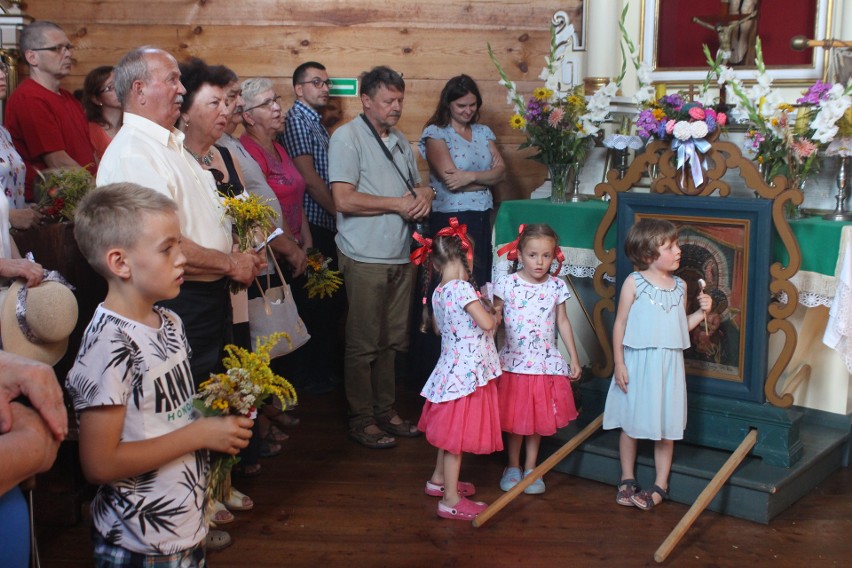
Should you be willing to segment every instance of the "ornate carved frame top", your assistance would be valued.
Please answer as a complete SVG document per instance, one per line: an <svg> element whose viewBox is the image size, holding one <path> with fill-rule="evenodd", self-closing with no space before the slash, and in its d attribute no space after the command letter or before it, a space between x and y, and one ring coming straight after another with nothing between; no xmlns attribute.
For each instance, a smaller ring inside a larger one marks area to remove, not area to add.
<svg viewBox="0 0 852 568"><path fill-rule="evenodd" d="M777 262L770 266L770 290L772 294L786 293L787 303L771 302L768 307L769 319L766 330L772 334L783 330L785 339L782 351L770 369L764 383L764 393L768 402L779 407L788 407L794 402L791 394L778 395L776 387L795 350L797 339L796 330L788 319L794 312L798 304L798 291L790 280L801 267L801 252L797 241L784 215L784 208L786 203L801 204L803 197L799 190L788 188L788 180L782 176L775 177L771 185L766 183L753 161L743 156L739 148L731 142L712 142L711 148L705 155L709 164L705 171L705 182L696 188L690 176L681 176L674 166L674 153L668 142L657 141L648 145L644 154L638 155L621 179L616 169L609 170L606 180L595 187L595 194L599 197L609 196L609 206L596 231L593 248L601 264L594 277L594 287L601 299L595 305L593 315L596 334L607 358L603 364L595 364L592 369L597 376L611 376L614 366L612 346L601 317L604 311L614 312L615 285L604 280L604 274L616 275L616 249L605 249L604 238L615 220L619 194L630 191L649 167L657 167L659 175L651 184L651 192L681 195L686 199L692 196L709 196L717 191L721 199L730 196L730 186L721 179L730 168L737 168L747 187L752 190L761 198L772 200L772 222L789 256L789 261L786 267Z"/></svg>

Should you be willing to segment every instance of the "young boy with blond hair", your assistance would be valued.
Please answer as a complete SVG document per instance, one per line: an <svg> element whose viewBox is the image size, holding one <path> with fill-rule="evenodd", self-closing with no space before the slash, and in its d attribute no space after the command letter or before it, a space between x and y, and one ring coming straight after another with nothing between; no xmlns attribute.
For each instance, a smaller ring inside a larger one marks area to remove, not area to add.
<svg viewBox="0 0 852 568"><path fill-rule="evenodd" d="M207 527L204 497L210 468L206 449L234 455L249 442L253 421L244 417L201 417L193 408L194 386L188 362L189 350L181 320L173 312L154 303L177 296L182 283L186 259L181 249L181 233L174 201L155 191L128 182L98 187L84 198L76 211L74 235L82 252L94 269L108 281L108 293L85 332L76 360L66 380L78 416L81 465L88 480L100 486L92 504L95 548L94 558L96 566L204 566Z"/></svg>

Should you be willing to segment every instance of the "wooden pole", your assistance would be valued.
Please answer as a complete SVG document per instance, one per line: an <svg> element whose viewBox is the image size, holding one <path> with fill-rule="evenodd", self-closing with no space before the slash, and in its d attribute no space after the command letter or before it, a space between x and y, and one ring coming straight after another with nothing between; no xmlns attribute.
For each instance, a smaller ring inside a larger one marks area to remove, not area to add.
<svg viewBox="0 0 852 568"><path fill-rule="evenodd" d="M534 469L509 491L502 495L472 521L474 527L480 527L494 515L505 507L527 487L554 467L570 453L578 447L597 430L602 426L603 414L601 414L570 440Z"/></svg>
<svg viewBox="0 0 852 568"><path fill-rule="evenodd" d="M696 500L681 520L654 554L655 561L661 563L665 560L697 518L709 504L756 443L758 433L756 429L752 429L736 450L712 479L707 486L699 495Z"/></svg>

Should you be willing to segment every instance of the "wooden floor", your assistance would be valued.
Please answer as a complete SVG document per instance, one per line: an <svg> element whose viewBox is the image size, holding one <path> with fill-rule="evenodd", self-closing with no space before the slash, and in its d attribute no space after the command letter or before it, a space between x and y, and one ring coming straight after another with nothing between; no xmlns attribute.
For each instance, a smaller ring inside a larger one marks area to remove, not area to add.
<svg viewBox="0 0 852 568"><path fill-rule="evenodd" d="M546 476L547 492L540 496L522 495L480 529L467 522L440 519L435 514L437 499L424 495L422 486L432 471L435 452L423 438L402 440L399 447L389 450L369 450L347 440L344 395L339 391L323 396L303 396L298 414L303 422L292 429L283 454L264 460L262 476L235 482L236 487L252 496L257 504L252 512L238 513L235 522L227 526L235 542L230 548L207 556L210 567L526 567L655 566L653 554L688 508L670 501L649 513L615 505L613 487L555 472ZM708 512L702 515L666 562L667 566L794 567L847 566L852 552L852 474L848 468L838 472L766 526ZM92 566L89 527L85 522L72 528L38 527L43 567ZM502 494L497 485L504 463L503 454L464 457L462 477L477 484L477 498L490 502ZM416 419L422 402L415 388L400 384L399 407L403 414Z"/></svg>

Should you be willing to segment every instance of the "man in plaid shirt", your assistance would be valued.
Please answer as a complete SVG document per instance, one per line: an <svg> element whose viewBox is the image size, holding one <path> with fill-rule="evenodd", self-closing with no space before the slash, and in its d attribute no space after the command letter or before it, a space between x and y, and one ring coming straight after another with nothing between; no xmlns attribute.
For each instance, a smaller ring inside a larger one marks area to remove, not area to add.
<svg viewBox="0 0 852 568"><path fill-rule="evenodd" d="M303 203L314 245L329 261L332 269L337 269L336 230L336 211L329 185L328 147L329 134L321 122L320 110L328 104L331 83L324 66L316 62L307 62L298 66L293 73L293 85L297 100L285 116L285 130L278 138L307 184ZM346 296L341 290L330 298L322 299L296 296L300 314L310 331L313 355L308 358L317 361L312 370L303 379L302 390L311 394L322 394L330 391L342 382L343 343L337 332L339 320L346 311ZM301 295L302 289L295 292Z"/></svg>
<svg viewBox="0 0 852 568"><path fill-rule="evenodd" d="M328 170L328 148L329 134L321 122L320 110L328 104L330 83L326 69L322 64L312 61L299 65L292 75L296 101L285 117L285 128L279 139L306 182L306 190L303 203L315 247L336 264L336 249L334 238L336 231L336 211L329 187Z"/></svg>

